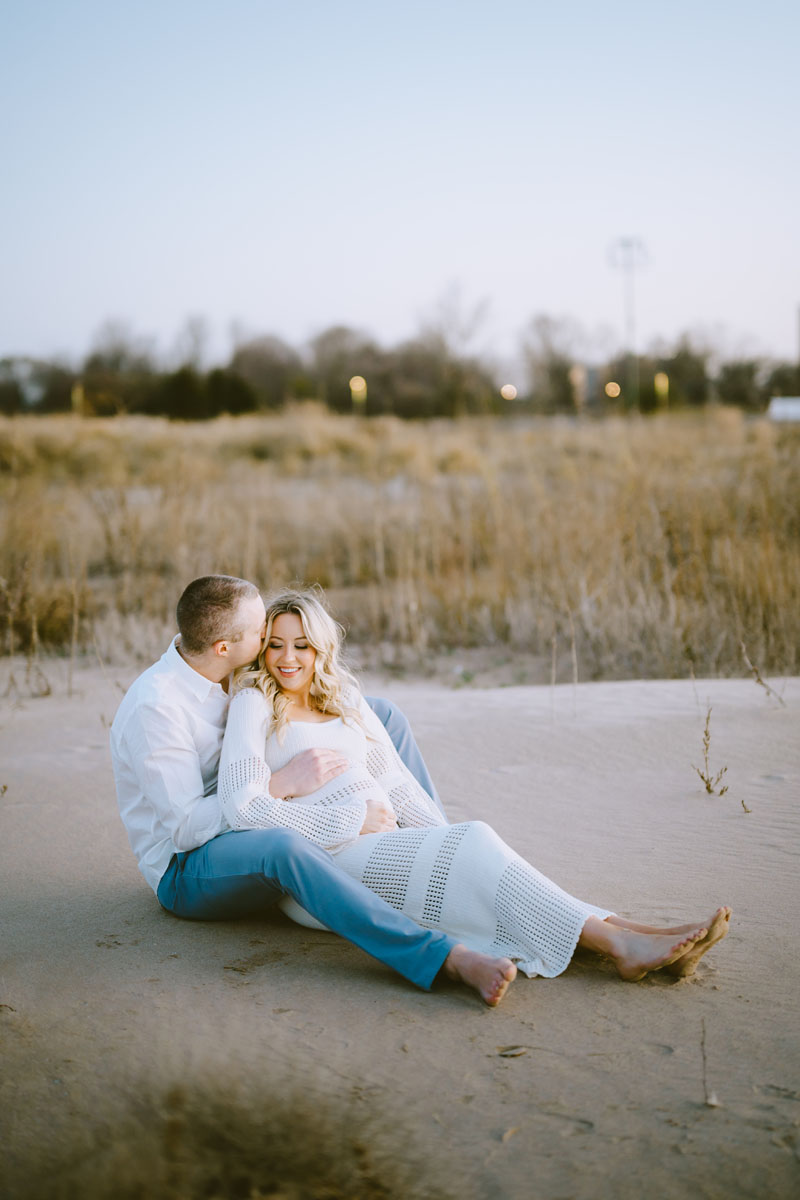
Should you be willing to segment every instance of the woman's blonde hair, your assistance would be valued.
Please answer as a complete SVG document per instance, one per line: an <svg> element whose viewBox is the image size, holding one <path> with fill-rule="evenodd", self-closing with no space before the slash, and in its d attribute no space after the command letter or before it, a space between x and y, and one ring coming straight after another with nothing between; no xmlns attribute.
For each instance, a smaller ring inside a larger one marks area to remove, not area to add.
<svg viewBox="0 0 800 1200"><path fill-rule="evenodd" d="M265 666L265 653L268 646L274 621L280 614L291 613L299 617L306 638L316 653L310 696L313 707L323 713L361 723L356 705L360 688L357 681L342 661L343 628L335 621L326 608L322 588L316 586L301 589L283 588L265 597L266 634L263 646L255 663L238 669L233 676L236 691L249 686L259 688L270 703L272 715L270 731L280 733L287 721L287 711L290 701Z"/></svg>

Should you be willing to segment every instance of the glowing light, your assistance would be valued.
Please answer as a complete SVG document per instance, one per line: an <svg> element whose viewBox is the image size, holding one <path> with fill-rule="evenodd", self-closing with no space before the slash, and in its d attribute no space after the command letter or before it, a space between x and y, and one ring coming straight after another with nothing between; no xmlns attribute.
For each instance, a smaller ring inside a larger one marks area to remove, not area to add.
<svg viewBox="0 0 800 1200"><path fill-rule="evenodd" d="M662 398L668 397L669 391L669 380L668 375L664 372L657 372L654 377L654 388L656 395Z"/></svg>
<svg viewBox="0 0 800 1200"><path fill-rule="evenodd" d="M506 400L513 400L517 398L518 393L517 388L512 384L508 383L501 386L500 393L501 397Z"/></svg>
<svg viewBox="0 0 800 1200"><path fill-rule="evenodd" d="M351 394L351 401L354 411L366 413L367 389L367 384L365 379L359 375L354 375L349 381L349 386Z"/></svg>
<svg viewBox="0 0 800 1200"><path fill-rule="evenodd" d="M605 386L605 392L608 397L613 398L619 397L621 393L621 387L616 381L609 381Z"/></svg>

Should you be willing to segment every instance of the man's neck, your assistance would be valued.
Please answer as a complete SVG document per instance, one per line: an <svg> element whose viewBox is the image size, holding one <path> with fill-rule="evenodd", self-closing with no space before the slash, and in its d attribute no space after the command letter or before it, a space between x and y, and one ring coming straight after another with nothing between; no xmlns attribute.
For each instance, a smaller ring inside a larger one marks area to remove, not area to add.
<svg viewBox="0 0 800 1200"><path fill-rule="evenodd" d="M190 668L210 682L220 684L226 693L228 689L228 680L229 672L219 661L210 660L207 655L197 656L189 656L181 647L179 638L175 644L177 652ZM224 669L224 673L220 674L220 668Z"/></svg>

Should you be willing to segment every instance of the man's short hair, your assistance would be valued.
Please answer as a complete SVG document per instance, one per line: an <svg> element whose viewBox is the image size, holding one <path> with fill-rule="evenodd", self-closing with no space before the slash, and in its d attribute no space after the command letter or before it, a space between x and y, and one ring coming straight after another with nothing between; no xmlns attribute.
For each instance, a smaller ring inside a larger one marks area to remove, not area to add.
<svg viewBox="0 0 800 1200"><path fill-rule="evenodd" d="M190 654L198 655L203 653L220 640L237 641L243 636L244 630L238 611L242 601L258 598L259 593L255 585L243 579L224 575L212 575L197 578L186 587L178 602L176 611L177 623L181 638L181 648Z"/></svg>

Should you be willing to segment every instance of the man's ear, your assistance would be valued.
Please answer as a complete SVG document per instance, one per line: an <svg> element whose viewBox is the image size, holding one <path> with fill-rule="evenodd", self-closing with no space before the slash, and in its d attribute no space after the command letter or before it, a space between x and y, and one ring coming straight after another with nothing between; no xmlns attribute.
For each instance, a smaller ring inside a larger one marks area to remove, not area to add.
<svg viewBox="0 0 800 1200"><path fill-rule="evenodd" d="M213 644L213 651L216 657L227 657L228 653L229 644L226 640L222 639Z"/></svg>

